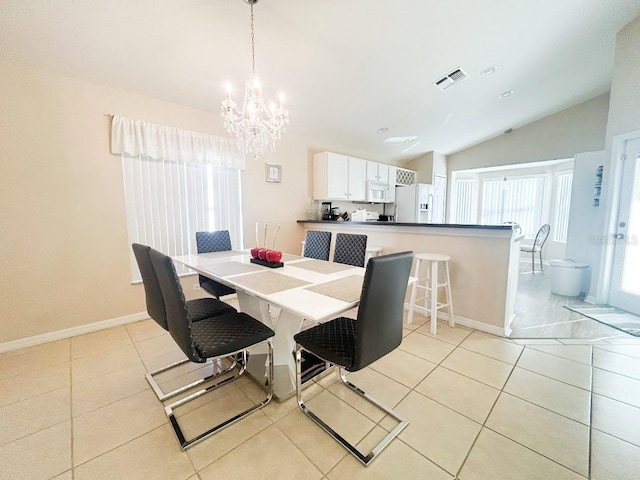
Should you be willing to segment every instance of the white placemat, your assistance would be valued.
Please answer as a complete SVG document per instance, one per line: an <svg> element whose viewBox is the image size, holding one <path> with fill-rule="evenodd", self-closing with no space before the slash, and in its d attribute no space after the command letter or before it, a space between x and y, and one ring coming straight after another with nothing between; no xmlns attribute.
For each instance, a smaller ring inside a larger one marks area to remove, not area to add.
<svg viewBox="0 0 640 480"><path fill-rule="evenodd" d="M223 263L218 263L207 265L204 269L218 276L223 277L245 273L253 272L262 270L262 268L258 266L252 264L248 264L237 262L221 262Z"/></svg>
<svg viewBox="0 0 640 480"><path fill-rule="evenodd" d="M263 271L258 273L237 277L232 280L237 284L266 295L302 286L309 285L309 282L281 274L270 271Z"/></svg>
<svg viewBox="0 0 640 480"><path fill-rule="evenodd" d="M361 295L363 282L364 278L361 276L353 275L336 280L306 288L307 290L327 296L350 303L354 302L359 300Z"/></svg>
<svg viewBox="0 0 640 480"><path fill-rule="evenodd" d="M325 274L330 274L345 271L353 268L354 266L337 263L314 259L309 259L309 260L297 262L290 265L293 267L304 269L312 271L316 273Z"/></svg>

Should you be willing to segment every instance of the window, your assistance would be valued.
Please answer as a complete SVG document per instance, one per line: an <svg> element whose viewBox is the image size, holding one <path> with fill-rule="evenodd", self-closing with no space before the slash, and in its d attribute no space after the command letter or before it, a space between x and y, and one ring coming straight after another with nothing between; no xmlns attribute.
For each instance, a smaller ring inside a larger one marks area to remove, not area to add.
<svg viewBox="0 0 640 480"><path fill-rule="evenodd" d="M229 230L234 248L242 248L241 182L239 168L216 165L153 159L149 157L123 154L122 158L125 192L125 199L129 244L136 242L149 245L171 256L196 253L195 232L210 230ZM135 260L131 254L131 272L133 282L142 280ZM179 273L183 274L188 271L176 264Z"/></svg>
<svg viewBox="0 0 640 480"><path fill-rule="evenodd" d="M172 256L196 253L195 232L205 230L229 230L233 247L242 248L242 224L240 172L245 166L245 157L233 139L146 122L131 118L113 115L111 127L111 153L121 155L123 171L128 238L129 244L137 242L148 245ZM129 247L131 274L133 282L141 280L135 256ZM186 273L186 269L177 265L178 273Z"/></svg>
<svg viewBox="0 0 640 480"><path fill-rule="evenodd" d="M561 242L567 242L568 226L570 207L573 171L563 171L556 174L556 181L557 185L556 192L555 218L554 241Z"/></svg>
<svg viewBox="0 0 640 480"><path fill-rule="evenodd" d="M523 235L532 239L542 224L542 219L545 179L545 175L536 175L534 176L526 176L495 178L488 178L483 181L483 192L481 218L483 224L502 224L506 222L515 222L521 226Z"/></svg>
<svg viewBox="0 0 640 480"><path fill-rule="evenodd" d="M475 179L457 179L454 184L454 194L452 198L451 218L450 222L457 224L470 224L475 223L476 201L476 191L477 183Z"/></svg>

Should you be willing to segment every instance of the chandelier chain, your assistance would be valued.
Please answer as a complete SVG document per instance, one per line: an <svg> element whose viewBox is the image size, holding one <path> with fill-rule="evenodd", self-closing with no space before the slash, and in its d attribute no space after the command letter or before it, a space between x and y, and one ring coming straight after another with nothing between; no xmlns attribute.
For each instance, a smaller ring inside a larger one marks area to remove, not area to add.
<svg viewBox="0 0 640 480"><path fill-rule="evenodd" d="M256 73L255 64L255 47L254 24L254 5L252 4L250 5L251 15L251 35L252 57L252 74L254 78Z"/></svg>

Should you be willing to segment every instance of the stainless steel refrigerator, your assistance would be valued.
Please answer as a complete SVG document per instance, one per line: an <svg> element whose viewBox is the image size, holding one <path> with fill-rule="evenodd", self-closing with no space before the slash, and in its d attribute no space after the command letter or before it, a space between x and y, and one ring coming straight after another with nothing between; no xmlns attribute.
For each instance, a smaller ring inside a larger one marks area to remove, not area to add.
<svg viewBox="0 0 640 480"><path fill-rule="evenodd" d="M416 184L404 186L396 186L396 222L415 223L431 223L431 214L433 203L433 185L429 184Z"/></svg>

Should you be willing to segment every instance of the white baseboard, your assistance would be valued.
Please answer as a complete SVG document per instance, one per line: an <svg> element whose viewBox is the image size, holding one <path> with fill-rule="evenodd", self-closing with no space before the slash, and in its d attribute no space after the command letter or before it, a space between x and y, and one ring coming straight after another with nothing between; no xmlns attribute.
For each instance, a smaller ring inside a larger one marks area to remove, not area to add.
<svg viewBox="0 0 640 480"><path fill-rule="evenodd" d="M131 323L149 318L147 311L138 313L101 321L79 326L47 333L2 343L0 343L0 353L10 351L76 336L126 324Z"/></svg>
<svg viewBox="0 0 640 480"><path fill-rule="evenodd" d="M454 322L455 324L467 327L494 335L506 338L511 332L510 328L507 329L482 322L476 320L470 319L456 315L454 315ZM430 315L430 311L421 306L416 305L413 309L425 314ZM438 312L437 316L439 320L449 320L449 315L444 312ZM405 310L408 310L409 304L405 302Z"/></svg>
<svg viewBox="0 0 640 480"><path fill-rule="evenodd" d="M590 295L585 297L584 301L591 304L596 305L598 304L596 297Z"/></svg>

